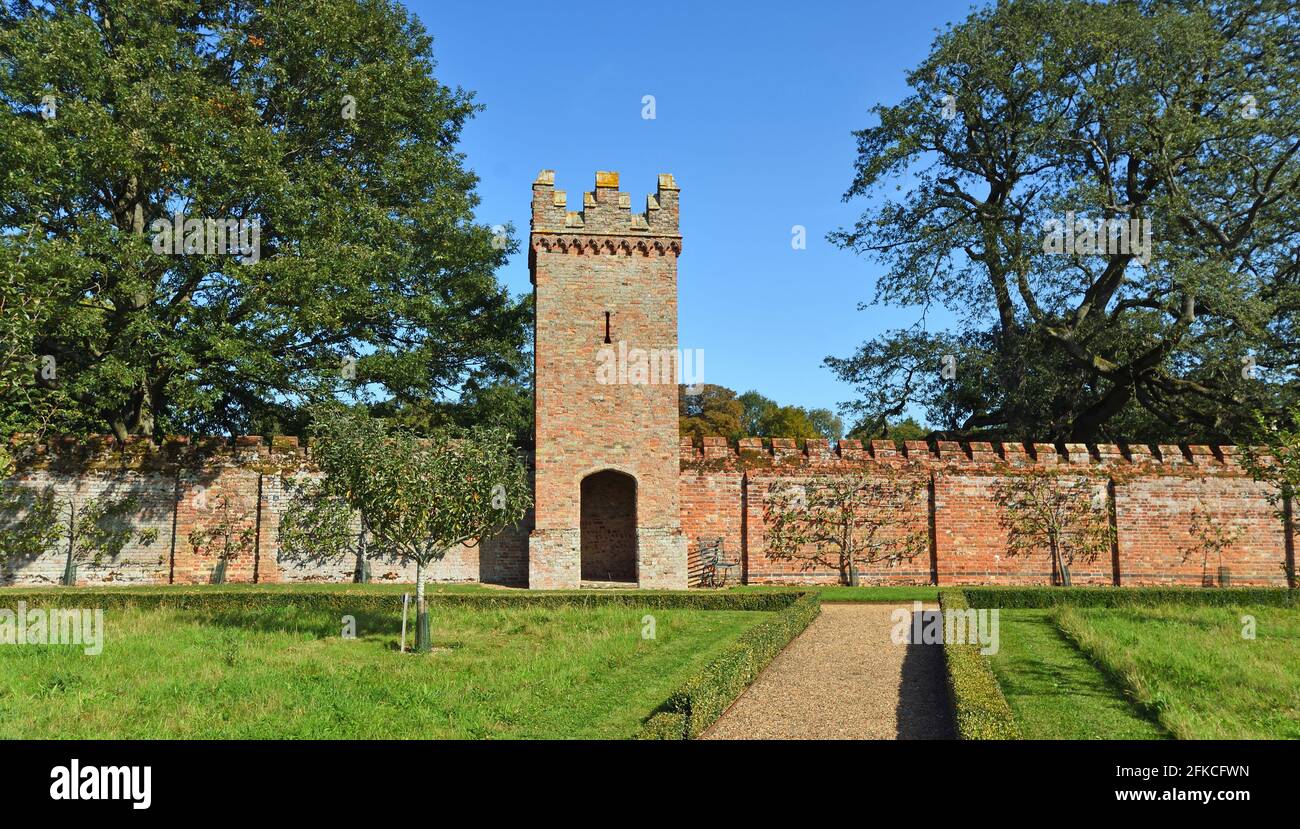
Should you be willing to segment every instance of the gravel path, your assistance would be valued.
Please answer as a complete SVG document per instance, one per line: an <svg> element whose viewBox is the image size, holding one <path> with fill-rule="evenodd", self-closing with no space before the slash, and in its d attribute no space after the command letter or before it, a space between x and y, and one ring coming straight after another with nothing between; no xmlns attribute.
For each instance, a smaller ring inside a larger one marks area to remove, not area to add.
<svg viewBox="0 0 1300 829"><path fill-rule="evenodd" d="M954 732L948 705L942 647L937 645L896 645L891 641L892 613L898 605L866 604L823 604L821 615L775 659L722 717L702 735L703 739L950 739ZM924 609L934 609L938 605L926 604Z"/></svg>

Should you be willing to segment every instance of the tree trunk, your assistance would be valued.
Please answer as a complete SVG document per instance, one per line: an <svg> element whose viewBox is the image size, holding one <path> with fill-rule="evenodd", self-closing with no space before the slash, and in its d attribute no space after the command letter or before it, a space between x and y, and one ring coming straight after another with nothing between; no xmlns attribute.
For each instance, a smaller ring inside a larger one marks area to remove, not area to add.
<svg viewBox="0 0 1300 829"><path fill-rule="evenodd" d="M1059 585L1065 587L1071 587L1070 575L1065 562L1060 552L1059 544L1055 542L1052 546L1053 565L1059 581Z"/></svg>
<svg viewBox="0 0 1300 829"><path fill-rule="evenodd" d="M69 502L68 549L62 581L63 586L75 586L77 567L75 557L75 549L78 532L75 502Z"/></svg>
<svg viewBox="0 0 1300 829"><path fill-rule="evenodd" d="M367 523L364 515L361 515L361 528L359 537L356 569L354 575L354 582L362 584L370 583L370 573L367 556Z"/></svg>
<svg viewBox="0 0 1300 829"><path fill-rule="evenodd" d="M420 653L429 653L431 648L425 589L424 563L417 560L416 585L416 593L417 615L415 652Z"/></svg>
<svg viewBox="0 0 1300 829"><path fill-rule="evenodd" d="M62 581L62 585L71 587L76 585L77 568L75 559L73 543L71 539L70 540Z"/></svg>

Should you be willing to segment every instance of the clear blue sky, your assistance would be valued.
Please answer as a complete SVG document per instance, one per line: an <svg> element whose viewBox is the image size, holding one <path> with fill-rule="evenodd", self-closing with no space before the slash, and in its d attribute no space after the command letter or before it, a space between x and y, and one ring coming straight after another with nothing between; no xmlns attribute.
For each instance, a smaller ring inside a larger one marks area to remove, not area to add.
<svg viewBox="0 0 1300 829"><path fill-rule="evenodd" d="M433 37L438 80L473 91L486 109L467 126L461 143L469 165L481 178L479 220L490 225L511 222L526 240L532 180L541 168L556 169L556 188L568 191L570 210L581 209L581 192L593 189L595 170L615 170L638 210L661 172L674 173L680 186L684 251L679 263L679 346L705 350L705 380L743 391L753 388L782 403L834 409L853 394L821 364L826 355L846 356L870 335L914 322L917 310L873 307L859 312L857 304L870 299L879 266L825 242L826 232L853 222L864 205L840 200L851 179L855 148L850 131L876 123L868 108L905 96L904 74L926 56L937 29L968 16L969 1L793 3L635 3L439 2L408 0ZM526 252L515 255L500 276L515 293L529 291ZM791 226L807 227L807 250L791 249ZM656 96L656 119L641 118L644 95Z"/></svg>

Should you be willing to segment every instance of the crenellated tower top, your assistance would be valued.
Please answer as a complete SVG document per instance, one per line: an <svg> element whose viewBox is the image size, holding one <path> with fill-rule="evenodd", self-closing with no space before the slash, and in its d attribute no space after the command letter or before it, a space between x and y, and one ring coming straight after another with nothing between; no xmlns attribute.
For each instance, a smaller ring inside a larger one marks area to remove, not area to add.
<svg viewBox="0 0 1300 829"><path fill-rule="evenodd" d="M630 194L619 191L619 176L617 172L597 171L594 191L583 193L582 210L569 211L565 191L555 189L555 170L542 170L533 184L531 230L534 235L558 235L641 237L680 239L679 224L679 189L672 174L659 174L656 194L647 196L644 212L633 213Z"/></svg>

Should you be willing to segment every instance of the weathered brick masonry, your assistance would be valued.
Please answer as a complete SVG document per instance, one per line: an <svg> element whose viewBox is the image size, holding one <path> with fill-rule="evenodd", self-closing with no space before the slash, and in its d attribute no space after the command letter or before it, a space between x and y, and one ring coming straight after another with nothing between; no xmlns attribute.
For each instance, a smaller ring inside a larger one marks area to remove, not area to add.
<svg viewBox="0 0 1300 829"><path fill-rule="evenodd" d="M656 195L648 196L644 213L632 213L630 195L619 191L618 173L597 172L594 191L583 194L582 211L569 211L564 191L556 191L554 172L546 170L534 181L529 255L535 302L535 524L530 537L529 583L542 588L578 587L583 580L638 582L643 587L687 587L686 540L682 533L678 494L677 386L670 362L666 375L636 377L635 359L648 369L655 356L677 354L677 259L680 252L678 189L672 175L659 175ZM613 377L599 373L616 356Z"/></svg>
<svg viewBox="0 0 1300 829"><path fill-rule="evenodd" d="M859 573L864 583L1043 584L1051 582L1049 556L1008 556L996 486L1018 470L1040 467L1093 480L1115 522L1117 542L1110 554L1072 566L1076 584L1199 584L1218 575L1219 562L1190 557L1193 511L1199 510L1238 535L1222 560L1234 584L1285 584L1283 564L1294 559L1294 523L1280 520L1264 486L1242 471L1234 447L1043 444L841 442L745 439L736 446L717 436L696 447L678 435L677 387L672 377L638 383L622 366L614 382L598 380L601 355L677 352L677 259L681 251L678 187L672 175L662 175L644 213L634 213L615 173L597 173L595 191L584 194L581 211L571 211L550 170L533 182L530 268L535 288L535 508L522 525L473 547L456 547L432 568L431 579L564 588L590 581L636 582L640 587L682 587L700 580L700 545L721 538L724 557L741 559L744 579L752 583L835 582L839 573L805 569L767 554L765 512L772 487L823 475L895 465L919 482L917 498L899 515L895 532L921 532L929 541L928 552L892 567L877 564ZM139 440L118 448L110 439L56 441L24 451L14 483L86 498L105 493L137 498L133 526L158 530L158 540L147 546L132 542L116 560L79 567L81 583L202 583L212 581L218 560L211 549L193 547L192 532L223 520L251 531L255 549L226 563L226 581L348 581L356 560L306 563L282 559L277 536L292 480L315 472L295 438L239 437L230 446L222 439L171 439L158 448ZM12 561L0 573L0 583L56 583L63 572L65 553L51 553L30 561ZM371 569L376 580L411 581L414 567L376 561Z"/></svg>
<svg viewBox="0 0 1300 829"><path fill-rule="evenodd" d="M930 553L894 567L878 565L861 570L863 583L1047 584L1051 577L1047 555L1008 557L995 489L998 480L1032 466L1055 468L1062 475L1087 475L1105 489L1115 515L1118 543L1112 554L1073 566L1074 581L1083 584L1201 584L1217 575L1218 563L1183 555L1192 544L1191 515L1198 508L1239 536L1223 557L1234 584L1286 584L1282 565L1294 552L1294 526L1284 525L1267 499L1268 487L1252 480L1237 463L1235 447L1210 447L954 443L841 441L837 447L812 439L800 450L792 440L745 439L738 447L722 438L705 438L702 447L681 439L677 480L680 530L690 550L682 565L698 584L700 542L722 537L726 556L742 558L745 579L752 583L831 583L839 577L832 571L803 570L795 563L766 556L764 514L770 485L889 463L909 470L923 482L915 506L900 517L900 529L921 529L931 540ZM297 439L245 437L235 441L171 439L160 447L137 441L119 449L112 440L54 441L25 451L14 483L84 497L133 495L139 504L132 526L157 530L157 540L145 547L133 541L116 560L79 566L80 583L208 583L218 563L213 553L191 546L191 532L228 516L237 526L252 529L256 552L227 562L226 579L232 582L349 581L354 574L355 559L309 563L281 560L277 534L291 480L314 472ZM476 581L523 586L529 583L531 514L521 526L474 547L457 547L432 569L431 578L444 581ZM623 550L591 578L634 581L635 571L617 569L632 540L602 509L594 510L594 522L574 529L574 545L592 548L595 562L608 550ZM13 562L0 573L2 584L56 583L64 570L64 552L53 552L35 560ZM411 581L415 568L397 563L373 562L375 580Z"/></svg>
<svg viewBox="0 0 1300 829"><path fill-rule="evenodd" d="M814 476L893 464L922 482L916 503L899 517L899 531L920 530L930 539L930 553L895 566L877 565L861 570L863 583L1051 584L1049 556L1007 556L1006 532L1000 520L1005 511L996 494L998 482L1029 467L1051 467L1059 474L1094 479L1116 519L1117 543L1109 555L1075 563L1071 571L1076 584L1203 584L1218 577L1219 562L1185 554L1197 545L1192 533L1192 513L1198 509L1215 523L1232 528L1236 538L1222 558L1234 585L1286 585L1284 562L1294 563L1294 523L1280 520L1268 499L1269 487L1251 479L1236 460L1236 447L1049 444L1006 444L908 441L900 447L889 441L841 441L833 450L825 440L809 440L803 450L787 439L747 439L732 447L722 438L705 438L701 447L683 437L680 486L683 530L689 539L692 573L698 566L699 541L722 536L730 552L741 554L747 579L750 583L835 582L838 573L803 569L797 563L768 557L765 544L765 508L772 483L805 481Z"/></svg>
<svg viewBox="0 0 1300 829"><path fill-rule="evenodd" d="M148 583L202 584L212 582L220 559L215 550L192 545L193 531L228 522L237 532L251 530L253 548L226 561L226 582L267 582L351 581L357 565L354 556L335 561L286 561L281 558L277 532L293 482L299 476L316 474L295 437L276 437L269 446L261 437L238 437L231 446L224 439L169 439L160 447L138 440L118 448L112 439L57 440L19 450L19 472L7 482L38 490L53 487L61 498L133 497L139 506L130 526L158 531L156 540L144 546L134 537L115 560L78 565L79 584ZM525 531L506 532L475 547L456 546L431 568L431 578L446 581L472 581L524 585L527 579L527 543ZM64 572L66 549L31 560L10 561L0 567L0 584L56 584ZM371 561L373 580L413 582L414 566L397 562Z"/></svg>

